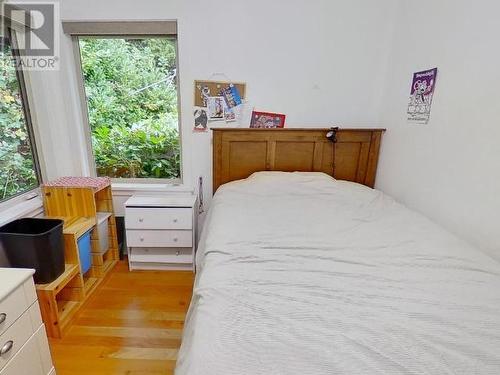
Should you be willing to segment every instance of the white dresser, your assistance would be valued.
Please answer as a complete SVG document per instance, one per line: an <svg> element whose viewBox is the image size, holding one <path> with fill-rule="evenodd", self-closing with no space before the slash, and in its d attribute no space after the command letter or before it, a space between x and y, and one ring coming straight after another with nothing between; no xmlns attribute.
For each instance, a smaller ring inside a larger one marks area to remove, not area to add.
<svg viewBox="0 0 500 375"><path fill-rule="evenodd" d="M166 196L134 196L128 199L125 204L125 225L129 264L130 270L194 270L194 261L196 246L196 226L197 222L196 207L196 195L178 195Z"/></svg>
<svg viewBox="0 0 500 375"><path fill-rule="evenodd" d="M0 375L51 375L55 374L44 325L42 321L35 288L32 277L34 270L7 268L0 268Z"/></svg>

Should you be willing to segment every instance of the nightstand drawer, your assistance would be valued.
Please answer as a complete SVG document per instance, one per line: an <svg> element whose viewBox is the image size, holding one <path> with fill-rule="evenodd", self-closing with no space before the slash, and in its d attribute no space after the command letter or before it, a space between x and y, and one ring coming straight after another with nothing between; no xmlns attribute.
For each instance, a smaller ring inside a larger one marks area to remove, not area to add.
<svg viewBox="0 0 500 375"><path fill-rule="evenodd" d="M125 227L128 229L192 229L193 221L191 208L143 208L127 207L125 217Z"/></svg>
<svg viewBox="0 0 500 375"><path fill-rule="evenodd" d="M130 251L130 261L135 262L167 263L182 263L191 264L193 260L192 248L132 248Z"/></svg>
<svg viewBox="0 0 500 375"><path fill-rule="evenodd" d="M126 230L127 245L130 247L192 247L193 243L193 234L191 230Z"/></svg>

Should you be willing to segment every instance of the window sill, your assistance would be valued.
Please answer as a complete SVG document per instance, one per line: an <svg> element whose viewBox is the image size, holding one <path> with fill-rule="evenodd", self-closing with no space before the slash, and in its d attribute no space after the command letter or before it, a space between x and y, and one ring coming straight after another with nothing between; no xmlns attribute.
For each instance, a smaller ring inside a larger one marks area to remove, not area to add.
<svg viewBox="0 0 500 375"><path fill-rule="evenodd" d="M23 217L32 217L37 216L43 213L43 202L40 197L36 197L30 200L20 202L4 210L0 214L0 225L3 225L13 220Z"/></svg>
<svg viewBox="0 0 500 375"><path fill-rule="evenodd" d="M194 190L190 187L183 185L178 184L158 183L118 183L112 182L112 190L114 195L129 195L136 192L161 193L193 193Z"/></svg>

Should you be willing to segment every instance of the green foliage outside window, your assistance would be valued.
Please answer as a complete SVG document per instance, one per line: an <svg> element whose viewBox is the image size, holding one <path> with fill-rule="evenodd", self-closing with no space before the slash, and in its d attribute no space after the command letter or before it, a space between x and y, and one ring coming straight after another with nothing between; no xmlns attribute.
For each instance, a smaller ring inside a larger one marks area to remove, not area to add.
<svg viewBox="0 0 500 375"><path fill-rule="evenodd" d="M79 38L82 66L92 137L92 145L98 174L113 177L136 178L180 178L180 151L176 80L176 51L174 41L165 38L125 39Z"/></svg>
<svg viewBox="0 0 500 375"><path fill-rule="evenodd" d="M8 199L16 195L30 190L38 186L38 180L25 119L19 81L16 74L16 70L12 58L12 52L7 39L0 40L1 47L0 52L0 201Z"/></svg>

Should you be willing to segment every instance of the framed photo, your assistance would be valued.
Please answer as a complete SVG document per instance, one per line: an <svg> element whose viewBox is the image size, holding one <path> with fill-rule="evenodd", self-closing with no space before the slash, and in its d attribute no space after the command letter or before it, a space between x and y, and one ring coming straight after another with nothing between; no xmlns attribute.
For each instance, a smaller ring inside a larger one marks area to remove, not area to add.
<svg viewBox="0 0 500 375"><path fill-rule="evenodd" d="M207 100L207 111L208 119L211 121L224 120L225 108L225 101L224 97L220 96L215 96L213 97L208 97Z"/></svg>
<svg viewBox="0 0 500 375"><path fill-rule="evenodd" d="M283 114L264 112L253 111L251 119L250 128L283 128L285 123L285 115Z"/></svg>

